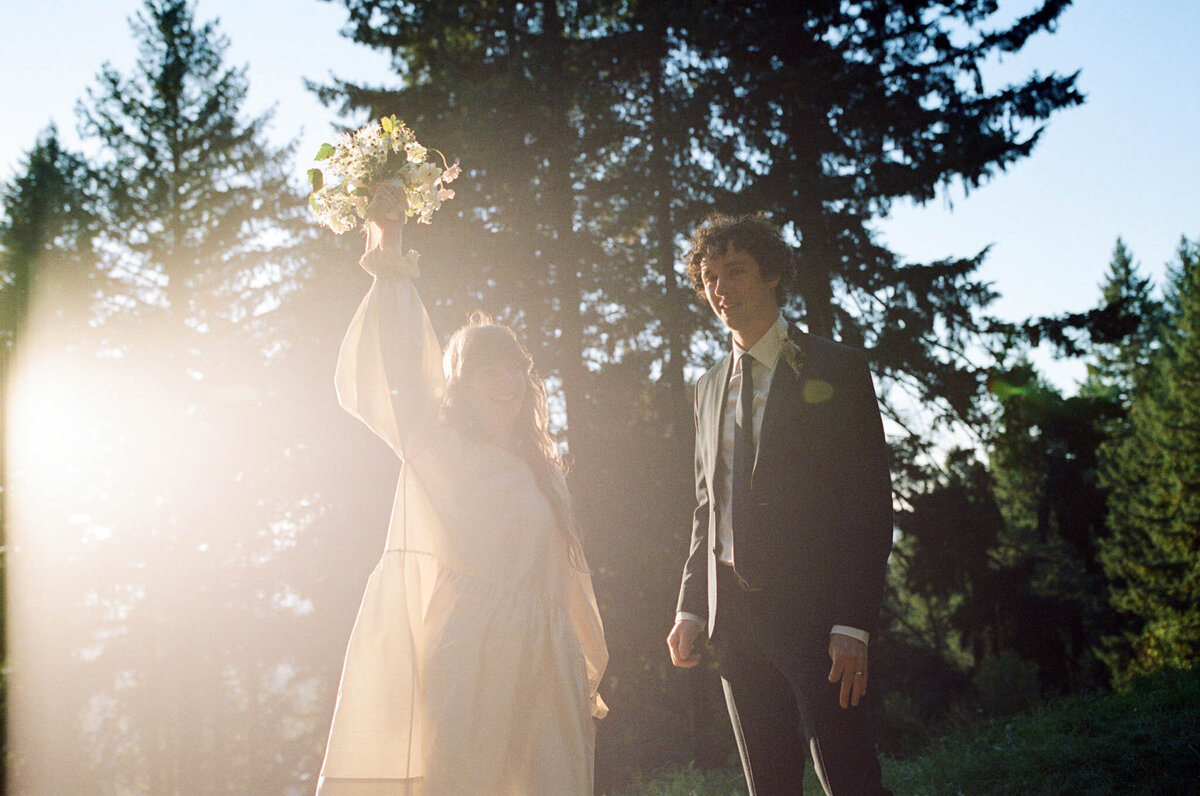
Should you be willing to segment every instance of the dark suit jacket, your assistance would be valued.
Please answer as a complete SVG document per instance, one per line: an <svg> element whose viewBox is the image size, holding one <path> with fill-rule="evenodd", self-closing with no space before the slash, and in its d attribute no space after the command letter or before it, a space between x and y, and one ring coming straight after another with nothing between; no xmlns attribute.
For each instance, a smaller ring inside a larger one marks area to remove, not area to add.
<svg viewBox="0 0 1200 796"><path fill-rule="evenodd" d="M877 401L866 360L858 350L792 329L788 333L799 348L797 376L782 355L777 365L764 411L752 483L753 508L747 526L734 528L737 573L784 609L779 620L813 629L841 624L873 632L877 627L892 536L891 493L887 452ZM690 551L684 569L677 609L706 617L711 635L717 615L716 566L717 519L713 483L719 457L720 428L731 363L729 355L699 379L695 394L695 450L696 502Z"/></svg>

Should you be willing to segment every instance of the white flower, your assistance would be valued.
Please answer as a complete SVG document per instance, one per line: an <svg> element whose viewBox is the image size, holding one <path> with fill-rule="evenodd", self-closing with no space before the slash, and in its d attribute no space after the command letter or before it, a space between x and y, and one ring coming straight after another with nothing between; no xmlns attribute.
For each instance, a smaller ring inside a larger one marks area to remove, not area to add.
<svg viewBox="0 0 1200 796"><path fill-rule="evenodd" d="M433 186L441 177L442 170L432 163L421 163L416 169L410 184L412 189L423 193L431 190Z"/></svg>
<svg viewBox="0 0 1200 796"><path fill-rule="evenodd" d="M427 156L427 149L418 142L414 141L405 145L406 156L409 163L418 164L424 163Z"/></svg>

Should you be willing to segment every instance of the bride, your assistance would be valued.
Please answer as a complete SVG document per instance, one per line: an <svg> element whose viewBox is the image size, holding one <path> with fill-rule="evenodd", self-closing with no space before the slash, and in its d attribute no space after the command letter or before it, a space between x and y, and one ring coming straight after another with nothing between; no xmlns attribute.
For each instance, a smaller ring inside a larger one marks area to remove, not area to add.
<svg viewBox="0 0 1200 796"><path fill-rule="evenodd" d="M342 343L335 382L340 403L386 441L403 461L384 552L369 580L349 642L318 790L324 796L379 794L591 794L595 724L608 711L596 690L608 660L603 630L559 458L549 434L545 387L534 371L531 356L512 331L478 314L453 334L443 355L412 280L418 275L415 253L402 254L403 197L383 188L368 208L367 249L360 263L375 278Z"/></svg>

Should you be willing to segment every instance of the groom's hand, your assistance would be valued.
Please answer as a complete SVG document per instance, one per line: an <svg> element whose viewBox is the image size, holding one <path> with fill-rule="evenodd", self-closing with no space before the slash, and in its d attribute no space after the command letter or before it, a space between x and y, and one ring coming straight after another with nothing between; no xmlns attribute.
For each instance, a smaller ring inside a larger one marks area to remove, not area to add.
<svg viewBox="0 0 1200 796"><path fill-rule="evenodd" d="M702 624L689 619L678 619L667 637L667 642L672 662L676 667L685 668L692 668L700 662L700 653L696 642L702 630Z"/></svg>
<svg viewBox="0 0 1200 796"><path fill-rule="evenodd" d="M867 645L858 639L838 633L830 633L829 652L832 663L828 678L829 682L834 683L840 682L839 704L842 709L852 706L857 707L861 698L866 694L867 686L868 666Z"/></svg>

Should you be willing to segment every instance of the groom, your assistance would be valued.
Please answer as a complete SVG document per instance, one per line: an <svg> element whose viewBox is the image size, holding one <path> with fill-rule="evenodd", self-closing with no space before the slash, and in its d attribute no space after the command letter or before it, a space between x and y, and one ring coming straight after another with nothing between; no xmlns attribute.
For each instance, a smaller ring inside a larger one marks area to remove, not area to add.
<svg viewBox="0 0 1200 796"><path fill-rule="evenodd" d="M675 623L667 640L673 664L687 669L699 663L700 632L706 629L716 650L726 701L751 795L801 794L806 758L810 758L827 795L885 794L864 702L869 682L869 640L877 625L892 534L891 495L884 433L869 370L861 352L790 328L779 313L791 268L791 252L778 229L761 218L713 216L693 233L686 269L693 286L731 333L733 351L698 380L695 397L695 468L697 497L690 548L684 568Z"/></svg>

